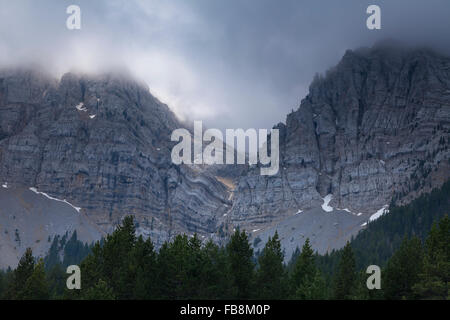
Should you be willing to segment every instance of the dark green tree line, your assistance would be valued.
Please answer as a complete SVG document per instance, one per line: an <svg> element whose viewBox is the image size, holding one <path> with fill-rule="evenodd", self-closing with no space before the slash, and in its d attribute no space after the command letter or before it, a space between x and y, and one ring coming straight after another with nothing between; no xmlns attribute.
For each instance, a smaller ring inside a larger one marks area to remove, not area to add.
<svg viewBox="0 0 450 320"><path fill-rule="evenodd" d="M445 215L439 222L434 224L424 242L418 237L406 237L382 270L382 290L368 290L366 286L367 275L357 270L354 250L350 242L341 250L332 273L326 275L320 270L319 257L312 249L308 238L289 269L285 263L278 233L269 238L255 263L254 254L247 235L244 231L236 230L225 247L209 241L203 244L197 236L178 235L172 241L164 243L157 252L151 240L136 236L135 224L132 217L126 217L114 232L93 246L90 253L79 265L82 272L82 290L68 290L65 285L67 275L61 261L49 269L45 269L43 260L35 260L30 249L26 250L16 269L0 273L0 298L5 299L102 299L314 299L445 299L449 298L450 258L449 246L450 240L450 219Z"/></svg>

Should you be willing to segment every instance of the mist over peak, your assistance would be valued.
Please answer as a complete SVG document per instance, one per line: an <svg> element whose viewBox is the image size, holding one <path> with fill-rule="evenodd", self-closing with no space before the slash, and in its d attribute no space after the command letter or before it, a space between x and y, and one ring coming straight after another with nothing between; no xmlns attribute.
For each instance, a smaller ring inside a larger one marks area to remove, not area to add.
<svg viewBox="0 0 450 320"><path fill-rule="evenodd" d="M184 1L80 1L76 4L81 8L81 30L68 30L65 24L67 17L66 8L70 3L63 1L2 1L0 16L0 63L2 67L35 65L58 77L69 71L101 73L117 70L126 70L146 82L153 94L166 104L183 120L201 120L210 127L223 128L270 128L274 122L283 120L285 113L298 106L316 72L324 72L339 61L347 49L369 46L383 38L395 38L409 44L430 45L443 52L449 52L448 39L450 4L446 1L378 1L382 11L382 30L368 30L365 25L367 1L326 1L319 3L288 0L282 6L271 1L224 2L198 1L189 4Z"/></svg>

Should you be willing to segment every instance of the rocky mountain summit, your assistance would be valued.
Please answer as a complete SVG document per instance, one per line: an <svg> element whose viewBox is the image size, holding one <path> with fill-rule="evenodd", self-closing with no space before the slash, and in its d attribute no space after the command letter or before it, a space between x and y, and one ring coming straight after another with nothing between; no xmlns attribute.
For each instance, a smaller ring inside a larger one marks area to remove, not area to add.
<svg viewBox="0 0 450 320"><path fill-rule="evenodd" d="M185 127L166 106L151 95L148 87L126 75L112 74L94 76L69 73L57 79L34 70L0 70L0 183L3 187L0 206L0 232L8 234L0 238L10 257L18 257L25 247L33 245L43 252L45 244L35 245L32 238L23 236L28 220L40 230L39 242L51 235L76 229L82 240L91 241L112 230L125 215L131 214L136 218L138 233L151 237L157 246L177 233L199 234L202 239L222 240L238 226L250 232L255 248L260 249L267 238L277 229L288 254L309 237L315 249L321 252L340 247L370 221L383 214L390 203L407 203L422 193L439 186L449 178L450 88L450 58L426 49L410 49L390 44L380 44L368 49L348 50L338 65L323 75L316 76L299 108L288 115L286 122L275 125L280 131L280 171L274 176L262 176L257 166L218 166L174 165L171 160L171 134L174 129ZM57 210L62 210L71 228L55 228L51 224ZM49 218L31 219L37 207L42 217L47 201L57 201L59 205L49 205ZM23 242L17 242L13 235L22 233Z"/></svg>
<svg viewBox="0 0 450 320"><path fill-rule="evenodd" d="M285 124L281 123L276 126L280 131L280 171L275 176L260 176L258 168L251 168L238 179L230 219L233 224L255 230L264 229L298 213L322 206L326 212L345 212L356 217L365 216L367 220L392 202L400 204L409 202L420 194L440 185L449 178L450 91L450 58L426 49L408 49L396 44L381 43L369 49L348 50L338 65L323 75L317 75L310 87L309 94L303 99L299 108L288 115ZM359 229L341 230L341 236L347 239ZM317 230L308 230L319 238Z"/></svg>

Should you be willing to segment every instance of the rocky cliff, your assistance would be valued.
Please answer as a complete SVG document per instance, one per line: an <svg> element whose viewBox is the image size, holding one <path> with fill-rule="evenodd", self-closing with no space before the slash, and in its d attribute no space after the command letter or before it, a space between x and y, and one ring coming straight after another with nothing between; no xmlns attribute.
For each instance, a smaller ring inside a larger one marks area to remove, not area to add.
<svg viewBox="0 0 450 320"><path fill-rule="evenodd" d="M287 121L276 126L280 131L280 170L275 176L262 176L256 166L216 167L173 165L170 158L171 146L170 135L175 128L184 127L167 107L150 94L148 87L126 76L114 74L91 76L68 73L60 79L55 79L41 72L17 69L0 71L0 182L4 187L1 203L2 224L20 230L20 224L8 220L18 204L26 205L26 210L16 210L21 217L36 214L30 208L43 206L33 202L36 197L26 196L27 202L22 201L24 189L37 194L77 209L66 215L78 225L89 226L83 234L95 229L85 240L98 238L100 234L111 231L124 215L133 214L136 219L138 232L151 237L157 246L177 233L199 233L202 238L224 239L236 226L247 229L253 237L257 249L261 248L269 235L278 230L285 248L292 251L309 236L314 247L321 252L340 247L369 221L382 214L390 202L407 203L422 193L440 185L449 178L450 86L450 58L426 49L409 49L390 44L381 44L372 48L347 51L339 64L324 75L316 77L298 109L287 116ZM6 205L9 195L20 195L13 204ZM48 225L48 219L43 219L40 229ZM18 250L15 242L10 247Z"/></svg>
<svg viewBox="0 0 450 320"><path fill-rule="evenodd" d="M309 93L302 101L298 109L287 116L286 123L277 125L280 130L280 171L275 176L260 176L258 168L250 169L238 179L232 209L229 218L231 223L252 230L259 230L272 226L292 215L322 206L324 212L346 212L351 216L369 218L393 201L400 204L409 202L420 194L442 184L450 175L449 165L450 157L449 145L450 119L450 58L426 49L407 49L395 44L381 43L372 48L347 51L338 65L323 75L317 75L310 87ZM341 236L347 239L360 228L341 230ZM308 231L316 236L321 232L318 225L315 230ZM328 249L325 244L321 251Z"/></svg>
<svg viewBox="0 0 450 320"><path fill-rule="evenodd" d="M10 190L30 187L57 199L65 199L78 208L105 232L111 231L124 215L133 214L136 219L139 233L150 235L157 244L180 232L192 233L197 232L206 238L216 231L217 217L222 216L229 206L227 188L212 176L185 166L176 166L171 163L170 154L172 143L169 138L173 129L183 127L169 109L150 94L148 87L124 75L111 74L99 76L90 76L67 73L59 81L38 71L22 70L2 70L0 74L0 183L6 183Z"/></svg>

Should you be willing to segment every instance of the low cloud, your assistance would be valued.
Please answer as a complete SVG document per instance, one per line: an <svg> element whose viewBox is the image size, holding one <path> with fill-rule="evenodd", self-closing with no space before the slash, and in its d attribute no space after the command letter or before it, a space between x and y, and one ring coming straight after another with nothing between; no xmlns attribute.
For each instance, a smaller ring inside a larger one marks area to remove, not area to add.
<svg viewBox="0 0 450 320"><path fill-rule="evenodd" d="M292 109L296 109L307 92L310 81L316 72L323 72L338 62L346 49L372 45L378 40L389 37L414 45L429 45L449 54L450 4L447 0L421 1L417 0L379 1L309 1L287 0L212 1L208 0L132 1L31 1L0 1L0 65L4 67L38 64L58 76L70 70L99 73L118 68L125 68L148 83L152 93L172 108L180 118L187 120L201 120L210 127L225 128L268 128L280 121L284 121L287 113ZM382 11L382 30L370 31L365 27L366 9L369 4L378 4ZM70 31L65 26L67 5L78 4L82 12L82 30Z"/></svg>

